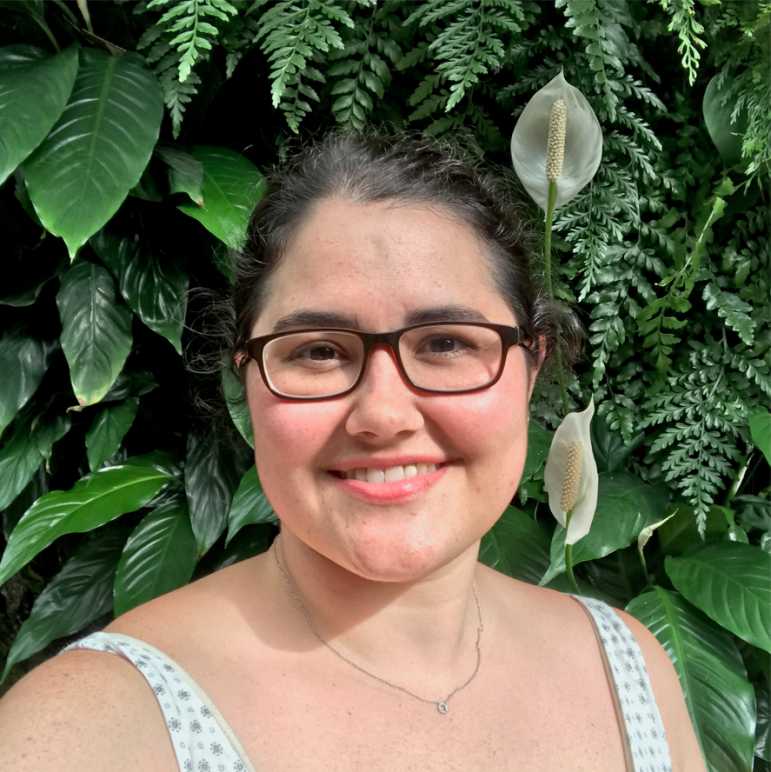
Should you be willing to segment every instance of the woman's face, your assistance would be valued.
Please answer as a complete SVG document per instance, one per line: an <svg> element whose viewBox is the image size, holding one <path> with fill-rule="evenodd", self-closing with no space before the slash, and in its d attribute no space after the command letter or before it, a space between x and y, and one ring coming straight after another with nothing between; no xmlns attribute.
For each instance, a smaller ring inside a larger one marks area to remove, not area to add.
<svg viewBox="0 0 771 772"><path fill-rule="evenodd" d="M247 394L254 429L256 464L263 488L284 526L313 550L362 577L383 581L409 581L425 576L469 550L494 523L514 495L526 458L527 414L531 383L522 348L511 347L501 379L491 388L467 395L426 395L415 391L402 379L390 348L373 348L362 383L348 396L316 402L290 402L274 397L264 385L255 362L248 365ZM517 325L517 320L492 281L486 259L475 237L452 216L414 205L377 204L361 205L335 199L323 202L292 238L251 335L311 326L297 316L308 312L339 315L348 321L341 325L379 333L407 326L417 312L447 321L443 307L467 314L467 320ZM379 470L420 464L434 464L438 468L392 485L345 478L342 473L358 469Z"/></svg>

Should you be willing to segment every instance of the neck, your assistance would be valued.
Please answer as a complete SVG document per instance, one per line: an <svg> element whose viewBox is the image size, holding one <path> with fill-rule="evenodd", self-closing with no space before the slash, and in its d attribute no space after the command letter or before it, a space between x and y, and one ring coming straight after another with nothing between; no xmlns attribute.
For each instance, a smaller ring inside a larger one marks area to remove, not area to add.
<svg viewBox="0 0 771 772"><path fill-rule="evenodd" d="M302 619L300 603L308 616L302 623L310 636L314 632L345 658L376 675L405 684L422 684L440 694L456 686L469 675L477 659L476 643L481 622L479 608L472 587L476 564L477 549L473 549L428 577L406 582L380 582L360 577L317 553L284 528L274 548L279 567L274 573L287 603L293 605L297 618Z"/></svg>

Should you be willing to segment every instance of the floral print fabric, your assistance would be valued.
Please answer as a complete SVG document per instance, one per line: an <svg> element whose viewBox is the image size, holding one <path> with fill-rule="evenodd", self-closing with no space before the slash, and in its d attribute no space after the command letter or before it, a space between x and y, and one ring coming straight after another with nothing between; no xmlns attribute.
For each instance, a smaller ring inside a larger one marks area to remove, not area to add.
<svg viewBox="0 0 771 772"><path fill-rule="evenodd" d="M88 649L120 655L130 661L143 675L152 689L163 713L181 772L255 772L231 730L197 684L175 663L160 652L133 638L117 634L95 633L63 649ZM631 631L611 607L601 601L585 598L576 598L591 614L607 658L609 674L615 684L620 712L632 755L630 772L671 772L672 768L665 732L652 690L642 653Z"/></svg>

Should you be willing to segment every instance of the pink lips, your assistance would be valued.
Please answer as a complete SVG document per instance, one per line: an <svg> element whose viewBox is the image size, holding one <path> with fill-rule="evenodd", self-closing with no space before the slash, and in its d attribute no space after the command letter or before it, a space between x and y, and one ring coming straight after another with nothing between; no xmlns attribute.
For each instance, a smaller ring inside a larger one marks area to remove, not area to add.
<svg viewBox="0 0 771 772"><path fill-rule="evenodd" d="M330 476L349 494L365 502L375 504L387 504L410 499L430 489L440 480L448 469L448 465L444 465L435 471L388 483L371 483L350 479L344 479L333 474Z"/></svg>

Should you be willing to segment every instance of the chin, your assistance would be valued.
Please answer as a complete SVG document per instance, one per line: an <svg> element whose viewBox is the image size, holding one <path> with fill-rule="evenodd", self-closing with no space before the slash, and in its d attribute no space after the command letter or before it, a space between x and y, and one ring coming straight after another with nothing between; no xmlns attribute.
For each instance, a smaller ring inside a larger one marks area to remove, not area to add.
<svg viewBox="0 0 771 772"><path fill-rule="evenodd" d="M373 581L390 582L406 582L418 580L450 563L457 555L441 548L441 545L428 540L417 541L401 538L397 543L376 539L371 539L350 545L346 560L352 571L362 577Z"/></svg>

